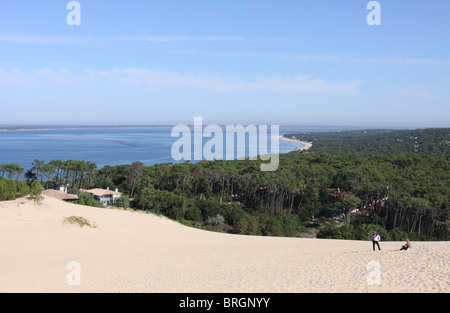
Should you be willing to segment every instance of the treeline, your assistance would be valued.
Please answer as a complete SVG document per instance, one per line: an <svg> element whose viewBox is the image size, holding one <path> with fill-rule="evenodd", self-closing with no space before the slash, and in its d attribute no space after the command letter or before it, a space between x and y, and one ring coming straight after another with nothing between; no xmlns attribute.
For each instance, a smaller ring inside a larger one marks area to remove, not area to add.
<svg viewBox="0 0 450 313"><path fill-rule="evenodd" d="M6 164L4 165L0 164L0 172L2 175L2 177L5 177L5 174L8 179L11 179L15 177L17 178L23 174L24 169L20 166L17 164Z"/></svg>
<svg viewBox="0 0 450 313"><path fill-rule="evenodd" d="M282 236L295 236L306 231L305 227L313 220L329 219L337 215L342 216L348 227L339 229L347 231L345 238L350 238L367 225L373 225L379 230L394 234L400 231L411 238L430 239L449 239L450 157L437 157L413 154L381 156L369 158L358 155L344 156L323 154L313 155L290 154L281 156L279 169L275 172L260 172L259 161L224 161L172 164L159 164L147 167L138 161L130 165L110 166L84 174L92 178L80 180L82 175L72 177L73 181L86 187L117 188L134 199L134 208L163 214L186 224L243 234ZM328 233L336 230L324 229L323 237ZM352 226L355 232L348 233Z"/></svg>
<svg viewBox="0 0 450 313"><path fill-rule="evenodd" d="M372 224L388 231L401 230L418 238L448 239L450 184L450 159L416 155L396 155L367 158L356 155L349 156L309 155L299 157L281 156L279 169L275 172L260 172L256 161L209 162L193 164L159 165L146 168L137 181L136 204L138 208L156 210L175 219L205 222L219 215L224 217L224 222L232 226L234 232L270 235L293 235L304 230L301 226L306 222L322 217L328 218L342 214L347 224L356 226Z"/></svg>
<svg viewBox="0 0 450 313"><path fill-rule="evenodd" d="M35 181L28 184L27 182L23 181L16 180L10 179L5 179L2 177L0 177L0 201L5 201L14 200L17 198L24 197L31 194L31 197L36 197L40 195L42 191L43 187L41 186L39 182Z"/></svg>
<svg viewBox="0 0 450 313"><path fill-rule="evenodd" d="M372 140L367 141L366 134L355 132L353 145L344 147L341 152L317 151L315 146L325 139L316 139L312 150L305 153L295 152L280 156L280 166L276 172L260 172L260 161L245 160L171 164L167 163L147 166L138 161L129 165L109 166L98 169L94 163L79 161L52 161L47 163L35 160L32 169L25 175L29 182L38 181L49 187L55 182L69 183L72 188L117 188L132 199L132 206L136 209L160 213L188 225L240 234L279 236L298 236L308 231L308 227L330 225L321 229L319 237L327 238L368 239L372 230L377 230L385 239L404 240L408 237L414 240L449 240L450 194L450 153L442 145L443 135L449 130L426 130L422 135L408 131L395 133L373 131ZM421 146L439 146L438 153L413 152L406 150L392 148L394 153L367 153L385 135L384 143L403 138L408 140L413 136ZM434 132L438 139L432 137Z"/></svg>
<svg viewBox="0 0 450 313"><path fill-rule="evenodd" d="M76 189L85 188L92 185L93 181L96 179L97 171L97 167L96 163L74 160L68 160L64 161L58 160L54 160L47 163L37 159L32 164L32 168L26 172L24 176L28 181L39 180L40 182L47 181L70 184L71 188Z"/></svg>
<svg viewBox="0 0 450 313"><path fill-rule="evenodd" d="M72 188L79 189L91 185L96 178L97 172L97 166L95 163L76 160L68 160L64 161L58 160L54 160L48 163L37 159L34 159L31 169L24 173L24 169L17 164L0 164L0 172L2 176L11 179L15 177L18 178L24 174L24 178L28 181L32 181L37 180L41 182L54 182L71 183Z"/></svg>
<svg viewBox="0 0 450 313"><path fill-rule="evenodd" d="M443 128L441 129L394 130L361 130L325 133L309 133L289 134L284 136L289 138L293 138L304 141L312 142L313 146L309 152L313 153L344 154L356 153L366 156L370 156L388 154L404 154L415 153L439 156L445 156L449 155L450 149L450 128Z"/></svg>

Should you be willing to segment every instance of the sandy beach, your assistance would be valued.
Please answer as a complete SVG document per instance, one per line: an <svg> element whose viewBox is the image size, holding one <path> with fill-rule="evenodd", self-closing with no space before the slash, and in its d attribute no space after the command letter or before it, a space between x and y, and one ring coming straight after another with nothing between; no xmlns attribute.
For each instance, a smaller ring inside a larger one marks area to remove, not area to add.
<svg viewBox="0 0 450 313"><path fill-rule="evenodd" d="M40 204L24 199L0 203L0 292L158 292L227 293L234 292L279 293L324 292L450 292L450 246L448 242L413 242L413 250L399 252L400 242L381 242L381 251L372 251L371 242L242 236L209 232L183 226L170 220L149 214L111 209L101 209L71 204L47 197ZM64 225L63 220L70 216L81 216L96 224L97 228L82 228L72 225Z"/></svg>
<svg viewBox="0 0 450 313"><path fill-rule="evenodd" d="M310 149L312 147L312 143L298 140L293 139L282 136L278 137L282 140L292 142L298 143L303 145L303 146L296 149L296 151L301 151Z"/></svg>

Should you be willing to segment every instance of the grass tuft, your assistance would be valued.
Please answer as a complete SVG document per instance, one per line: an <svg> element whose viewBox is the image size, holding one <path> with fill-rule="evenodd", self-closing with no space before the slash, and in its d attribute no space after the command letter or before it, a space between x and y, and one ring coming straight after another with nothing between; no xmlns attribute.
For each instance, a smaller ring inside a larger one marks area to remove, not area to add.
<svg viewBox="0 0 450 313"><path fill-rule="evenodd" d="M92 228L96 228L98 227L95 222L91 222L85 218L77 216L72 216L64 219L63 223L64 225L69 224L81 227L81 228L86 227Z"/></svg>

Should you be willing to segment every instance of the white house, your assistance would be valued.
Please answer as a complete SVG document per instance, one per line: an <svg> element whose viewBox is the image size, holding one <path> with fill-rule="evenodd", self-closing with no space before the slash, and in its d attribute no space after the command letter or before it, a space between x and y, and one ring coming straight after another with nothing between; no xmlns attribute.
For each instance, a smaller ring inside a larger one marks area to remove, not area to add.
<svg viewBox="0 0 450 313"><path fill-rule="evenodd" d="M63 192L67 193L68 191L68 189L69 185L67 184L58 183L54 185L54 190L62 191Z"/></svg>
<svg viewBox="0 0 450 313"><path fill-rule="evenodd" d="M122 193L118 192L117 188L116 191L112 191L108 189L94 189L86 190L84 191L90 194L94 197L94 199L100 202L104 205L107 206L111 206L114 204L115 200L121 197Z"/></svg>

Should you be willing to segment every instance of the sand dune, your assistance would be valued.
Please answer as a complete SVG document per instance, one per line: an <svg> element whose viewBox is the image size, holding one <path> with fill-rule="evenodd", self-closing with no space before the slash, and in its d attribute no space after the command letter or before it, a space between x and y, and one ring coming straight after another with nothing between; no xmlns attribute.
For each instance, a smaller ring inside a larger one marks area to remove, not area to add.
<svg viewBox="0 0 450 313"><path fill-rule="evenodd" d="M450 246L448 242L413 242L413 250L399 252L399 242L381 242L382 251L372 252L370 242L309 239L277 238L242 236L214 233L185 227L167 219L135 212L94 208L70 204L51 198L45 198L40 206L26 199L0 203L0 292L222 292L255 292L259 293L274 292L450 292L449 269ZM81 216L97 224L98 228L85 228L63 225L63 219L70 216ZM76 276L72 276L75 268L66 266L71 262L80 266ZM68 285L68 277L73 284L73 277L80 277L79 285Z"/></svg>

